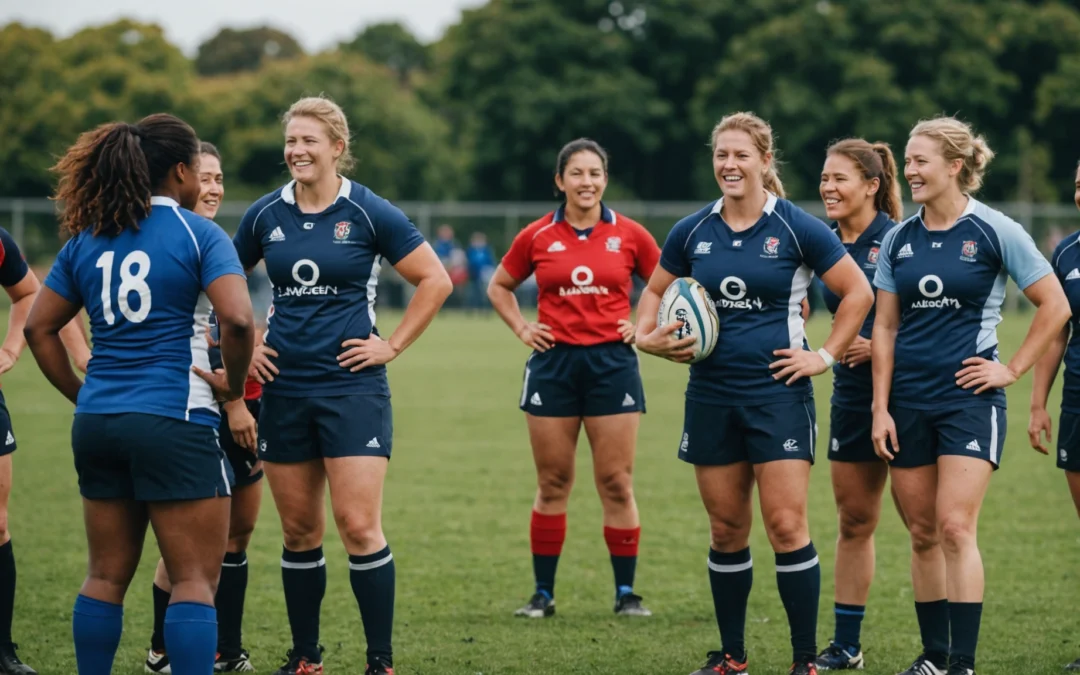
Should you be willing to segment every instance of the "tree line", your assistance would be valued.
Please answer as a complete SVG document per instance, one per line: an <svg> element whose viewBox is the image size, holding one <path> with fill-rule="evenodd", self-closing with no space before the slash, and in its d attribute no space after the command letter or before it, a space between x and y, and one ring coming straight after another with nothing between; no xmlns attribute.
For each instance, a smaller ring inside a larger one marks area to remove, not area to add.
<svg viewBox="0 0 1080 675"><path fill-rule="evenodd" d="M909 129L919 118L952 113L974 124L998 153L982 193L989 200L1062 201L1070 198L1080 142L1080 0L923 0L919 3L842 0L494 0L469 11L435 43L423 44L398 23L374 24L332 49L308 55L288 32L271 28L223 29L189 58L156 25L125 21L90 27L62 40L44 30L11 23L0 30L0 196L46 196L53 185L48 168L80 132L103 122L167 110L183 117L223 151L231 199L257 196L285 180L280 115L296 97L324 92L340 103L349 117L358 164L351 176L391 199L531 200L551 198L554 156L563 143L580 135L595 138L611 152L609 198L652 200L706 200L716 195L707 145L711 127L725 112L751 109L773 123L785 185L794 198L813 199L825 147L849 134L889 141L900 154Z"/></svg>

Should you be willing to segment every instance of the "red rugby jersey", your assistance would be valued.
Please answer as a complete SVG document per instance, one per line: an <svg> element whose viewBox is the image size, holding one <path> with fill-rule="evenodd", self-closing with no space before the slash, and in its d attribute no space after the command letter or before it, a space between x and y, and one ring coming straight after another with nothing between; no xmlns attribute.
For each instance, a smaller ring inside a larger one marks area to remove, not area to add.
<svg viewBox="0 0 1080 675"><path fill-rule="evenodd" d="M535 272L538 288L539 322L551 326L555 342L582 346L621 341L617 328L619 320L631 318L630 296L633 272L648 280L658 262L660 250L653 236L640 224L601 205L601 219L585 240L566 220L563 207L529 225L519 233L501 263L510 275L521 282Z"/></svg>

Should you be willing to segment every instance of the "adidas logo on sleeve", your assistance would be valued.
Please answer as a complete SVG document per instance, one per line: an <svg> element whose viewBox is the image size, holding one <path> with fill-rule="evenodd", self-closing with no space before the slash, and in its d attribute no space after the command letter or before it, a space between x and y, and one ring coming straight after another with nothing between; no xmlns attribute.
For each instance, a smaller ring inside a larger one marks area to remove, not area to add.
<svg viewBox="0 0 1080 675"><path fill-rule="evenodd" d="M280 225L273 230L269 236L269 241L272 242L285 241L285 236L280 227Z"/></svg>
<svg viewBox="0 0 1080 675"><path fill-rule="evenodd" d="M1080 268L1073 268L1065 277L1065 281L1080 279Z"/></svg>

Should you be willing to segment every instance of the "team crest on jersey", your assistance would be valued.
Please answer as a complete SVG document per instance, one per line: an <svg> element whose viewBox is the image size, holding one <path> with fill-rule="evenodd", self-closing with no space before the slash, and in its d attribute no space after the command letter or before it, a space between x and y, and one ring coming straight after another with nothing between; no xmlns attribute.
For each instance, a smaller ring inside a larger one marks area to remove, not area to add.
<svg viewBox="0 0 1080 675"><path fill-rule="evenodd" d="M779 243L779 239L775 237L766 237L764 244L764 253L770 256L776 256L778 253Z"/></svg>
<svg viewBox="0 0 1080 675"><path fill-rule="evenodd" d="M877 265L879 254L879 247L872 247L868 253L867 259L868 263Z"/></svg>
<svg viewBox="0 0 1080 675"><path fill-rule="evenodd" d="M348 239L351 229L351 223L346 221L335 223L334 234L334 238L339 241Z"/></svg>
<svg viewBox="0 0 1080 675"><path fill-rule="evenodd" d="M974 241L968 240L963 242L962 248L961 259L962 260L970 262L974 262L977 251L977 243Z"/></svg>
<svg viewBox="0 0 1080 675"><path fill-rule="evenodd" d="M607 251L612 252L619 252L621 247L621 237L608 237L606 241L606 247Z"/></svg>

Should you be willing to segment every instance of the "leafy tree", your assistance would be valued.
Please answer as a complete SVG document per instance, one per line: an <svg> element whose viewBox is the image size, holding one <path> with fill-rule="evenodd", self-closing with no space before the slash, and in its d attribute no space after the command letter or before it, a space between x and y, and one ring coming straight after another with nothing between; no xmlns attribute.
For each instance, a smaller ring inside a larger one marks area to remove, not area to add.
<svg viewBox="0 0 1080 675"><path fill-rule="evenodd" d="M428 70L430 63L430 56L427 47L423 44L401 24L396 22L370 24L351 41L340 46L342 51L361 54L372 62L384 65L396 72L403 83L408 81L410 75L415 71Z"/></svg>
<svg viewBox="0 0 1080 675"><path fill-rule="evenodd" d="M199 46L195 63L197 71L204 75L213 75L256 70L266 61L293 59L303 54L303 49L293 37L283 31L267 26L238 30L229 28L222 29L214 36Z"/></svg>

